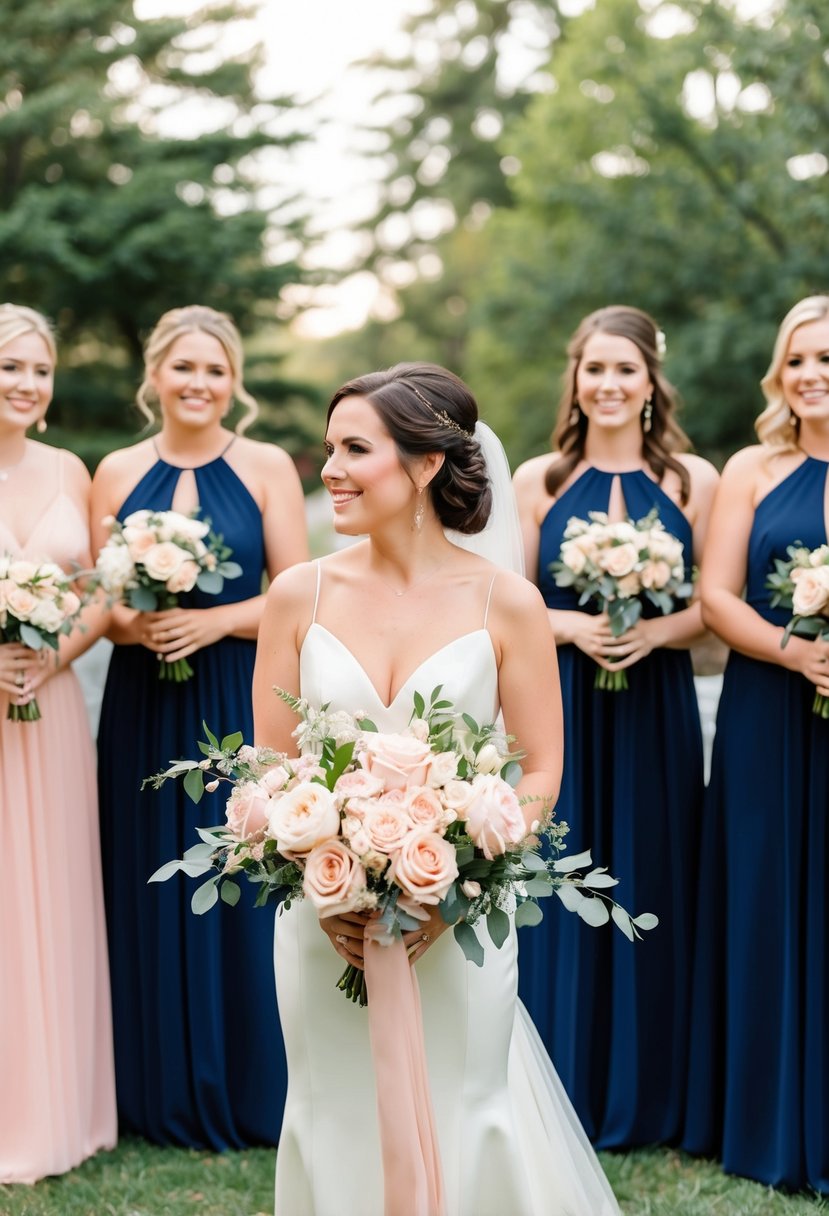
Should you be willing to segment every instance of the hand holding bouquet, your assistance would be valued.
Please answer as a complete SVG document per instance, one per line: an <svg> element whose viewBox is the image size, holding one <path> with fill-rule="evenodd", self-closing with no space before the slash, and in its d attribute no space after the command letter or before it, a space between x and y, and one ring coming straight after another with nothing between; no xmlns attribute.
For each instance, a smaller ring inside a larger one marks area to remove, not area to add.
<svg viewBox="0 0 829 1216"><path fill-rule="evenodd" d="M612 635L619 638L641 618L644 602L648 601L666 615L674 611L678 600L689 599L693 590L686 578L682 543L664 528L655 508L642 520L611 523L605 513L591 512L587 520L575 517L568 521L559 557L549 566L557 586L573 588L579 595L579 606L593 601L608 614ZM599 666L594 687L614 691L628 688L626 671L609 671Z"/></svg>
<svg viewBox="0 0 829 1216"><path fill-rule="evenodd" d="M72 581L58 565L49 561L37 563L4 554L0 556L0 643L19 643L37 652L48 646L57 652L59 635L71 632L84 603L72 588ZM7 718L14 721L36 721L42 716L35 697L24 705L9 704Z"/></svg>
<svg viewBox="0 0 829 1216"><path fill-rule="evenodd" d="M183 776L187 792L196 801L225 782L231 787L222 827L198 830L203 842L158 870L149 881L163 881L179 870L195 876L216 871L193 895L193 911L204 912L220 898L234 905L240 896L236 878L243 874L260 887L256 904L308 897L324 917L354 911L368 913L370 936L390 942L417 928L426 908L437 905L469 961L481 966L485 955L473 926L483 918L496 948L506 940L513 908L517 925L538 923L543 917L537 900L556 892L566 907L594 926L613 919L631 940L658 922L648 913L634 919L605 893L617 881L599 867L582 876L575 871L591 862L589 853L560 860L567 824L558 824L542 805L529 833L522 808L509 779L521 776L516 754L508 751L510 741L495 728L456 713L437 687L427 703L416 693L410 727L398 734L378 733L369 720L340 711L313 710L303 701L280 694L303 718L294 734L304 754L292 757L243 746L240 734L199 744L205 760L181 760L148 781L157 788L167 779ZM352 999L367 1003L363 972L348 966L338 984ZM541 838L550 842L550 857L541 856Z"/></svg>
<svg viewBox="0 0 829 1216"><path fill-rule="evenodd" d="M822 545L812 551L799 543L788 547L789 560L775 559L775 571L769 575L766 585L772 592L771 607L783 606L792 610L793 615L786 625L780 645L784 648L792 634L822 641L829 642L829 545ZM812 711L824 719L829 719L829 698L816 691Z"/></svg>
<svg viewBox="0 0 829 1216"><path fill-rule="evenodd" d="M174 511L140 510L129 515L122 523L110 515L102 522L110 528L110 537L100 551L95 568L98 582L113 600L118 600L139 611L151 612L177 607L180 595L196 587L209 594L220 594L225 580L238 577L242 573L240 565L228 560L232 551L211 531L209 523ZM181 682L190 678L194 672L186 658L169 663L164 661L159 664L159 679Z"/></svg>

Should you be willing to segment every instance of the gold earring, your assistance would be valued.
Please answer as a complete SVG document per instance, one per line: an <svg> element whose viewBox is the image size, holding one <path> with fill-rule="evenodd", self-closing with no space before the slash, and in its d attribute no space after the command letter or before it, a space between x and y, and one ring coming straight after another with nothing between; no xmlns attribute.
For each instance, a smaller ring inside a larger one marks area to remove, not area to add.
<svg viewBox="0 0 829 1216"><path fill-rule="evenodd" d="M789 419L788 419L790 427L795 428L797 427L799 420L798 416L796 415L794 411L790 410Z"/></svg>
<svg viewBox="0 0 829 1216"><path fill-rule="evenodd" d="M420 532L422 528L423 522L425 515L425 509L423 501L423 487L418 490L418 500L412 523L412 530L416 532Z"/></svg>
<svg viewBox="0 0 829 1216"><path fill-rule="evenodd" d="M651 430L653 405L651 396L645 401L643 413L643 431L648 432Z"/></svg>
<svg viewBox="0 0 829 1216"><path fill-rule="evenodd" d="M40 434L46 433L48 425L45 418L41 417L36 424L36 431Z"/></svg>
<svg viewBox="0 0 829 1216"><path fill-rule="evenodd" d="M580 415L581 413L578 401L574 401L569 417L569 424L575 426L579 421Z"/></svg>

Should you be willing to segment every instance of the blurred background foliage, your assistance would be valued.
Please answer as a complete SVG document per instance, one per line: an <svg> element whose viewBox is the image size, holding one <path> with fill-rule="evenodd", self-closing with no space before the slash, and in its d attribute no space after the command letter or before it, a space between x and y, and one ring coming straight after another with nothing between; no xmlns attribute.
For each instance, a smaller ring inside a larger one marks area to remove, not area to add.
<svg viewBox="0 0 829 1216"><path fill-rule="evenodd" d="M210 6L191 19L138 20L129 2L0 0L0 271L4 297L37 306L57 322L63 355L49 436L78 450L89 462L138 433L129 405L140 376L140 342L164 308L197 300L232 312L247 341L249 386L264 406L256 435L284 443L311 477L318 462L324 403L339 381L401 359L434 359L466 377L515 463L547 447L567 341L582 315L609 302L632 303L651 312L667 335L667 371L685 399L683 421L698 450L719 462L753 436L751 424L761 406L759 386L779 319L800 296L829 290L829 15L823 0L596 0L592 5L519 0L425 0L407 21L402 52L377 55L363 66L378 79L378 111L395 116L370 130L381 172L376 210L361 227L359 260L338 275L369 270L383 286L384 314L326 341L301 338L289 326L297 295L289 288L338 276L302 269L314 218L289 189L291 149L303 127L301 108L289 99L254 95L257 50L228 59L221 51L221 30L241 15L239 5ZM195 103L217 114L206 135L184 135L186 106Z"/></svg>

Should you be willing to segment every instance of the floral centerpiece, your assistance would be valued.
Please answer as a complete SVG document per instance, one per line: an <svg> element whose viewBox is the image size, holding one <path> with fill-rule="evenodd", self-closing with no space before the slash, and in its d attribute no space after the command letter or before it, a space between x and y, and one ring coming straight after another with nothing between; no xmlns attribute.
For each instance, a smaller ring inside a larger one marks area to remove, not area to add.
<svg viewBox="0 0 829 1216"><path fill-rule="evenodd" d="M492 943L499 948L509 935L511 911L518 926L538 923L543 916L537 900L555 892L564 904L592 926L613 920L631 940L658 922L651 913L632 917L606 893L617 881L600 866L577 873L591 864L589 852L561 858L568 825L556 822L542 802L530 833L512 783L520 776L519 753L509 751L511 738L456 711L437 687L427 702L416 692L410 724L402 734L379 733L366 717L308 707L307 702L279 693L302 719L295 733L299 755L292 757L243 745L240 733L219 739L208 730L201 760L180 760L147 781L155 787L180 776L194 801L223 786L230 790L222 826L198 830L203 842L160 868L149 881L163 881L179 870L194 876L212 875L193 893L192 910L202 914L221 899L232 905L238 901L240 875L259 886L256 904L309 898L322 916L362 910L372 917L372 936L390 942L417 928L426 907L437 905L469 961L481 966L485 954L473 926L484 919ZM349 966L337 984L351 999L367 1003L364 972Z"/></svg>
<svg viewBox="0 0 829 1216"><path fill-rule="evenodd" d="M786 626L781 641L784 648L792 634L829 642L829 545L823 545L811 550L799 543L788 547L789 560L775 559L775 570L769 575L766 586L772 592L771 607L781 606L792 610L793 614ZM824 719L829 719L829 698L816 691L812 711Z"/></svg>
<svg viewBox="0 0 829 1216"><path fill-rule="evenodd" d="M24 645L35 651L49 647L57 652L60 635L71 633L83 606L83 601L73 588L72 579L55 563L48 561L37 563L4 554L0 556L0 643L12 642ZM24 705L9 704L7 718L14 721L38 721L41 714L36 697Z"/></svg>
<svg viewBox="0 0 829 1216"><path fill-rule="evenodd" d="M667 616L676 608L677 602L690 598L693 586L686 580L683 543L665 529L655 508L642 519L610 522L606 513L590 511L588 519L573 517L568 521L559 556L549 567L558 587L571 587L579 594L579 606L592 602L608 614L613 637L620 637L640 619L646 600ZM612 691L628 689L626 671L611 671L599 666L594 687Z"/></svg>
<svg viewBox="0 0 829 1216"><path fill-rule="evenodd" d="M180 595L197 587L207 594L221 593L225 579L237 578L243 572L238 564L230 561L231 551L219 536L212 533L209 522L173 511L155 511L144 509L132 513L122 522L110 515L102 521L110 530L110 536L99 553L95 569L97 581L109 595L111 602L117 600L137 610L150 612L177 607ZM159 678L180 683L192 677L194 671L185 657L170 663L159 663Z"/></svg>

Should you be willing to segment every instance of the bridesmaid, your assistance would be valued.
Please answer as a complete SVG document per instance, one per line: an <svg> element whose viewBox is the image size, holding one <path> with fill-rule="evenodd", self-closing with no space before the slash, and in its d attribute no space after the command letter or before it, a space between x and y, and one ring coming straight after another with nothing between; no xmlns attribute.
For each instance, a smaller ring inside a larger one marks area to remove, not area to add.
<svg viewBox="0 0 829 1216"><path fill-rule="evenodd" d="M109 513L122 518L141 508L200 513L224 539L244 572L215 597L195 591L177 609L143 614L120 606L114 610L113 651L104 694L99 739L102 850L112 978L117 1093L121 1127L157 1143L218 1149L277 1143L284 1098L285 1074L282 1044L273 1032L276 1009L273 982L262 962L272 948L273 921L246 897L234 910L198 917L189 908L192 892L185 883L146 886L156 867L191 846L201 814L175 782L158 792L141 791L142 780L173 757L191 754L204 720L213 731L252 734L251 684L257 632L264 604L263 580L307 556L304 504L298 475L287 452L241 435L256 414L256 404L244 388L242 343L230 317L206 307L190 306L165 313L148 339L138 404L150 418L155 405L162 415L159 434L105 457L93 481L93 537L99 547L108 533L101 522ZM158 663L189 657L195 675L183 684L159 680ZM233 434L223 425L235 398L247 411Z"/></svg>
<svg viewBox="0 0 829 1216"><path fill-rule="evenodd" d="M61 638L59 666L53 650L37 653L18 644L0 644L0 851L6 860L0 894L0 1183L33 1183L46 1175L63 1173L117 1140L107 959L101 882L93 744L81 690L70 663L101 634L107 615L93 605L84 612L86 629ZM42 433L52 393L56 351L53 333L43 316L23 306L0 305L0 552L29 562L51 559L66 569L89 566L89 476L79 458L26 437L30 426ZM10 703L25 704L36 694L43 717L33 723L6 720Z"/></svg>
<svg viewBox="0 0 829 1216"><path fill-rule="evenodd" d="M688 442L675 421L676 395L662 370L658 327L647 314L627 306L610 306L585 317L572 339L552 454L531 459L516 471L515 482L525 539L526 569L543 593L559 654L565 717L564 777L556 815L570 825L569 852L591 848L594 861L621 879L620 898L627 908L658 913L660 928L633 945L617 932L595 932L549 904L543 924L521 935L520 991L590 1138L602 1149L676 1140L680 1133L684 1104L699 808L703 785L702 741L689 649L704 631L698 602L664 617L646 609L640 622L619 639L612 636L607 615L579 605L572 589L557 587L548 567L558 556L568 519L606 511L611 519L642 518L655 506L666 529L683 543L688 577L701 546L717 476L706 460L680 453ZM629 668L629 690L616 692L593 689L597 665L607 669Z"/></svg>
<svg viewBox="0 0 829 1216"><path fill-rule="evenodd" d="M701 588L705 620L733 648L724 677L705 818L700 916L695 975L688 1118L682 1145L691 1151L720 1156L726 1170L769 1184L829 1192L829 890L825 876L829 859L829 723L811 712L815 690L829 696L829 643L793 637L782 650L781 636L790 611L770 608L766 579L789 545L799 542L811 548L826 544L829 494L829 295L802 299L783 319L762 388L768 404L755 425L761 444L738 452L727 464L714 508Z"/></svg>

